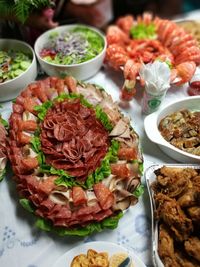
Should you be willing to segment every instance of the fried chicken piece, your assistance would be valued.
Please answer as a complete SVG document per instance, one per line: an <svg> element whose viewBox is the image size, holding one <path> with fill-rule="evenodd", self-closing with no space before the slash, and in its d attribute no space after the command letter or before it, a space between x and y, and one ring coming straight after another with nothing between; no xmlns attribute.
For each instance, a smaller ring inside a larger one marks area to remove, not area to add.
<svg viewBox="0 0 200 267"><path fill-rule="evenodd" d="M178 196L188 189L188 187L192 186L190 179L196 172L192 171L194 170L192 169L174 168L165 166L154 172L157 176L157 183L158 184L154 185L153 191L154 189L157 193L159 191L170 197L176 197Z"/></svg>
<svg viewBox="0 0 200 267"><path fill-rule="evenodd" d="M189 255L195 259L200 263L200 239L196 237L192 237L190 238L186 241L184 242L184 246L186 251Z"/></svg>
<svg viewBox="0 0 200 267"><path fill-rule="evenodd" d="M171 236L171 234L167 228L164 224L161 224L159 228L159 240L158 251L159 255L163 262L165 266L166 267L178 267L180 266L176 264L174 252L174 242Z"/></svg>
<svg viewBox="0 0 200 267"><path fill-rule="evenodd" d="M182 241L188 239L189 235L193 231L193 227L191 219L187 218L185 214L181 209L179 204L177 203L175 199L172 199L165 195L161 193L158 193L155 197L155 199L157 207L156 214L158 218L163 220L170 228L175 235L175 236L178 241Z"/></svg>
<svg viewBox="0 0 200 267"><path fill-rule="evenodd" d="M187 254L182 252L182 251L176 251L175 256L177 265L178 263L179 265L177 266L184 267L200 267L200 265L195 260L191 259L184 254Z"/></svg>
<svg viewBox="0 0 200 267"><path fill-rule="evenodd" d="M195 205L197 201L198 197L198 192L197 192L192 188L190 189L185 193L183 195L179 197L177 201L179 205L183 208L187 207L191 207Z"/></svg>
<svg viewBox="0 0 200 267"><path fill-rule="evenodd" d="M194 206L187 209L187 210L189 214L189 215L193 221L198 222L200 221L200 207L198 206Z"/></svg>

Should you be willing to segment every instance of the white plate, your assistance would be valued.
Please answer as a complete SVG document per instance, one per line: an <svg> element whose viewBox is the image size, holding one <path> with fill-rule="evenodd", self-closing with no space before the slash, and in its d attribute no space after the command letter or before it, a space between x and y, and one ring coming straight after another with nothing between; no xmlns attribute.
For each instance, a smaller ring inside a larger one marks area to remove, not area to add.
<svg viewBox="0 0 200 267"><path fill-rule="evenodd" d="M109 256L109 257L113 254L119 252L124 252L128 253L131 257L133 261L134 267L145 267L145 264L132 252L120 246L113 243L107 242L97 241L95 242L91 242L85 243L81 245L74 248L67 252L58 259L53 266L54 267L70 267L70 265L74 257L80 254L86 254L88 250L89 249L93 249L97 251L98 252L108 252Z"/></svg>

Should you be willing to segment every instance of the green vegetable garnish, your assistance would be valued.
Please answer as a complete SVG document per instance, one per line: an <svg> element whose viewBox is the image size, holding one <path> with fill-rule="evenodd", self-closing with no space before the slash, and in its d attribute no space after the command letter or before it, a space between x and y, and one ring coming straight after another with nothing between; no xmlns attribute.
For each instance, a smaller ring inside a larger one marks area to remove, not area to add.
<svg viewBox="0 0 200 267"><path fill-rule="evenodd" d="M143 186L142 184L138 186L133 193L134 196L138 198L144 193L144 184Z"/></svg>
<svg viewBox="0 0 200 267"><path fill-rule="evenodd" d="M23 208L32 213L34 213L35 209L34 206L31 201L25 198L24 199L20 199L19 201Z"/></svg>
<svg viewBox="0 0 200 267"><path fill-rule="evenodd" d="M8 128L9 126L8 122L5 120L0 116L0 121L5 128Z"/></svg>
<svg viewBox="0 0 200 267"><path fill-rule="evenodd" d="M155 25L152 23L151 23L148 25L141 23L140 23L136 25L131 28L130 33L131 37L134 39L154 39L156 38L156 34Z"/></svg>
<svg viewBox="0 0 200 267"><path fill-rule="evenodd" d="M8 80L14 79L26 71L31 64L31 56L19 51L9 50L7 51L0 51L0 83L2 83Z"/></svg>

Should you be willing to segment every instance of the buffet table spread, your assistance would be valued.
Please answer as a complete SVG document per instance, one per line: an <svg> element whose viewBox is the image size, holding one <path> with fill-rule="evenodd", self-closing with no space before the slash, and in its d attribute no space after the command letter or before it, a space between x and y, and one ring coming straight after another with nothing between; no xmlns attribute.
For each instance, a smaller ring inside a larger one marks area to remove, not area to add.
<svg viewBox="0 0 200 267"><path fill-rule="evenodd" d="M0 266L15 267L42 267L51 266L61 256L72 248L86 242L97 241L106 241L115 243L124 247L138 255L141 259L148 267L152 266L151 247L151 219L149 198L146 187L143 195L137 204L126 211L118 226L115 230L108 230L90 236L85 238L71 237L61 237L41 231L34 226L34 219L19 203L14 181L11 178L12 174L10 170L9 165L7 175L0 185L0 230ZM139 135L144 159L144 170L153 164L159 163L163 164L168 163L175 163L175 161L164 154L157 145L148 140L144 130L144 119L146 115L142 114L141 105L143 89L138 89L135 98L128 104L120 102L119 97L119 89L122 85L123 77L109 70L103 69L87 81L102 86L112 96L114 101L117 101L121 108L122 112L131 117L131 124ZM182 87L175 87L169 89L160 109L172 102L188 96L187 91L187 84ZM1 111L3 118L8 119L12 108L12 101L2 103ZM141 183L145 184L145 180L143 175Z"/></svg>

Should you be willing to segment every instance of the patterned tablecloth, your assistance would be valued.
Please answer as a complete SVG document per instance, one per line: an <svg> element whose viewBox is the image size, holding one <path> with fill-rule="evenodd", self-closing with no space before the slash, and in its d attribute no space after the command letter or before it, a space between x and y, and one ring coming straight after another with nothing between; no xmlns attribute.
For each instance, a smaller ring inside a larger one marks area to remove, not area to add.
<svg viewBox="0 0 200 267"><path fill-rule="evenodd" d="M97 241L107 241L116 243L123 246L136 253L144 262L148 267L152 266L151 255L151 225L150 208L148 195L146 189L144 194L140 199L138 204L132 207L128 210L120 221L118 228L112 231L105 231L83 239L75 237L61 237L38 230L34 225L34 218L20 206L17 195L15 185L11 178L10 172L0 185L0 267L49 267L63 254L70 249L84 242ZM130 116L132 121L132 125L139 135L143 151L144 159L144 166L145 170L149 166L155 163L172 163L175 161L168 157L160 150L158 146L150 142L146 136L144 130L143 122L145 117L141 112L142 89L139 89L135 98L129 105L122 108L122 111ZM89 82L94 82L104 87L108 93L110 93L115 101L119 101L119 88L122 84L122 77L112 72L101 70L98 74L89 80ZM187 96L186 87L184 88L172 88L169 90L161 108L171 102ZM11 111L11 102L3 103L2 114L4 118L8 118ZM144 183L144 176L142 180Z"/></svg>

